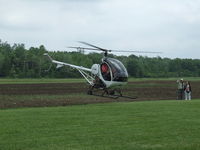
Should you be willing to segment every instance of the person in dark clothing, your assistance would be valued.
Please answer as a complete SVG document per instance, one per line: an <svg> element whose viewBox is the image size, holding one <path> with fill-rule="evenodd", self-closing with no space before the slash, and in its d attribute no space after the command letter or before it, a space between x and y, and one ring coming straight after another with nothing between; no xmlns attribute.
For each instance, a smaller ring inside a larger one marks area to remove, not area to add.
<svg viewBox="0 0 200 150"><path fill-rule="evenodd" d="M177 100L183 100L184 98L184 86L183 79L179 79L181 80L177 80L178 85L177 96Z"/></svg>

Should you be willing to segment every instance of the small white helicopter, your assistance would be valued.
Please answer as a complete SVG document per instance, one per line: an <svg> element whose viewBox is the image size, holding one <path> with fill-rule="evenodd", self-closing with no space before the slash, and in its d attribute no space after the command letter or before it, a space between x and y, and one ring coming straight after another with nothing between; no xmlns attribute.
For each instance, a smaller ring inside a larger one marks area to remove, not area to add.
<svg viewBox="0 0 200 150"><path fill-rule="evenodd" d="M75 48L79 50L90 50L101 51L105 54L101 61L101 64L93 64L91 68L86 68L82 66L79 66L63 62L58 61L53 59L47 53L43 54L48 57L52 63L58 64L57 65L56 69L64 66L68 66L78 70L80 73L85 79L89 84L89 89L87 93L90 95L103 96L115 98L121 97L132 98L137 98L135 97L130 97L122 95L121 88L123 86L127 84L128 78L128 73L125 67L119 60L112 58L107 57L109 51L110 52L124 52L145 53L161 53L159 52L154 52L134 51L126 51L112 50L104 49L88 43L84 42L79 42L81 43L89 46L94 48L76 47L68 47L71 48ZM95 94L96 90L94 89L104 91L99 95L100 94Z"/></svg>

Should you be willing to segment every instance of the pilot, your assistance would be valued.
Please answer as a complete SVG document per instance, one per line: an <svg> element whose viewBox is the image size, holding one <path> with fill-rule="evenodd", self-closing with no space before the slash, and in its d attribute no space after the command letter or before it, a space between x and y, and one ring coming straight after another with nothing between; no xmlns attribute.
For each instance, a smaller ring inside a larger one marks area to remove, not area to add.
<svg viewBox="0 0 200 150"><path fill-rule="evenodd" d="M107 64L105 63L104 62L101 66L102 73L107 72L109 69Z"/></svg>
<svg viewBox="0 0 200 150"><path fill-rule="evenodd" d="M109 68L107 64L105 63L104 62L101 66L102 75L104 79L105 80L110 81L111 79Z"/></svg>

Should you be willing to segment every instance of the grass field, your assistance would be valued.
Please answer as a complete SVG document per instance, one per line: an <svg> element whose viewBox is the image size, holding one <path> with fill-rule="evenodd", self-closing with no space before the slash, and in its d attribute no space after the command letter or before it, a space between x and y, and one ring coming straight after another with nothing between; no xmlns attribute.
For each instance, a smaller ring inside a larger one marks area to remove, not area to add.
<svg viewBox="0 0 200 150"><path fill-rule="evenodd" d="M0 150L7 150L79 150L137 150L196 150L200 149L200 100L194 100L190 101L151 101L145 102L113 103L71 106L65 107L31 108L9 109L0 110Z"/></svg>
<svg viewBox="0 0 200 150"><path fill-rule="evenodd" d="M75 78L58 79L50 79L46 78L36 79L7 79L1 78L0 80L0 84L31 84L46 83L77 83L84 82L86 81L82 78L79 79Z"/></svg>
<svg viewBox="0 0 200 150"><path fill-rule="evenodd" d="M0 78L0 84L32 84L36 83L34 84L43 83L77 83L86 82L84 78L78 78L80 79L74 78L58 79L52 79L48 78L50 79L45 78L37 79L8 79ZM165 81L169 80L170 82L171 80L175 81L180 78L130 78L128 79L130 82L135 81L133 82L138 81L147 81L151 80L160 81L158 80L163 81L163 80ZM184 80L193 81L200 81L200 78L198 77L185 77Z"/></svg>

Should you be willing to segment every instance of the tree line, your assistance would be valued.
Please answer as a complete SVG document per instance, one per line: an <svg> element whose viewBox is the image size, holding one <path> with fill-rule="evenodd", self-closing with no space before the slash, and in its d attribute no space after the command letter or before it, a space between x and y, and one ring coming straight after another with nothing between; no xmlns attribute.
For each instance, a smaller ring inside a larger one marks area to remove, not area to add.
<svg viewBox="0 0 200 150"><path fill-rule="evenodd" d="M0 39L0 77L3 78L68 78L81 77L77 70L67 67L62 67L56 70L56 66L51 64L48 59L43 56L44 53L48 52L52 57L57 60L90 68L93 64L97 63L97 64L101 63L102 54L97 53L93 53L85 54L78 52L72 52L54 51L49 53L43 45L37 47L33 47L26 49L24 44L17 44L11 45L6 42L2 42ZM119 60L124 64L127 69L129 76L139 78L143 77L147 78L168 77L200 77L200 59L182 59L178 58L174 59L157 57L152 58L148 57L138 56L133 55L127 56L117 56L109 53L109 57L115 58Z"/></svg>

